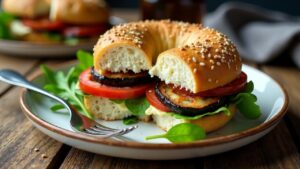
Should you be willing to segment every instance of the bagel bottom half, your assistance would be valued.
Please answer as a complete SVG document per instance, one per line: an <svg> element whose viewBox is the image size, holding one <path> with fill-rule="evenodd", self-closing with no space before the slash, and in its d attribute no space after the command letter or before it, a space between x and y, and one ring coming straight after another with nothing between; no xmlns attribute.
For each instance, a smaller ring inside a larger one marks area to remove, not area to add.
<svg viewBox="0 0 300 169"><path fill-rule="evenodd" d="M226 115L226 114L221 112L215 115L207 116L205 116L199 119L195 120L191 120L177 119L174 117L169 113L163 112L151 106L146 110L146 114L148 115L152 115L153 120L156 124L157 126L166 131L173 127L174 126L180 123L191 123L195 124L204 129L207 133L210 132L215 131L221 128L227 124L232 118L234 115L236 111L236 106L232 104L230 104L228 108L229 109L231 113L230 115Z"/></svg>

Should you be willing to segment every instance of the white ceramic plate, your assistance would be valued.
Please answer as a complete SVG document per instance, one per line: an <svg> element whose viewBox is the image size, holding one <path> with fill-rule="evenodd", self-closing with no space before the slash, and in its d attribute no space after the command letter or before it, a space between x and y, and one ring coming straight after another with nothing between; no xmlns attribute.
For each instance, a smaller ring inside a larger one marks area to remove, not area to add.
<svg viewBox="0 0 300 169"><path fill-rule="evenodd" d="M13 56L23 57L38 58L53 58L70 57L74 57L74 54L79 50L85 50L89 51L92 50L93 46L95 45L96 41L94 38L93 40L80 42L80 43L76 45L58 44L40 44L23 41L9 40L0 40L0 52L6 54ZM119 17L111 16L109 22L112 25L116 25L122 23L126 22L125 21Z"/></svg>
<svg viewBox="0 0 300 169"><path fill-rule="evenodd" d="M146 136L164 133L163 131L151 123L139 122L139 128L121 138L124 141L120 141L113 139L103 139L84 135L74 132L69 125L69 115L60 113L52 112L49 108L55 103L44 96L23 90L21 97L21 105L26 116L31 120L34 125L44 133L59 141L74 147L91 152L111 156L138 159L163 160L170 159L180 159L211 155L231 150L248 144L256 140L272 130L276 126L287 110L288 100L287 94L281 85L265 74L249 66L243 65L243 71L247 73L249 80L253 81L255 85L254 92L258 98L258 103L261 107L263 114L259 119L255 120L246 119L238 113L224 128L215 132L208 134L207 138L203 140L190 143L172 144L164 139L160 139L148 141L144 139ZM121 121L107 122L102 121L105 125L116 128L121 128L125 127ZM43 85L44 81L43 76L39 75L34 78L33 82L39 86Z"/></svg>

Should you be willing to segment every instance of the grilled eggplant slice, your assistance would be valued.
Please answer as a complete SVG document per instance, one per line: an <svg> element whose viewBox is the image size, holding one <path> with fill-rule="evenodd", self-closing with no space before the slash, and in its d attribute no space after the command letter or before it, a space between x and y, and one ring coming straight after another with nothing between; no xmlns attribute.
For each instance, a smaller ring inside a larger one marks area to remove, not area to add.
<svg viewBox="0 0 300 169"><path fill-rule="evenodd" d="M179 94L174 93L174 89L172 85L168 85L162 82L156 84L155 91L155 93L158 98L160 101L174 112L182 115L189 116L193 116L202 114L213 111L224 105L226 102L226 98L224 97L218 97L206 98L198 96L179 95Z"/></svg>
<svg viewBox="0 0 300 169"><path fill-rule="evenodd" d="M96 72L92 66L91 71L91 73L93 80L103 84L105 85L117 87L128 87L141 84L145 84L149 82L153 81L153 80L146 71L139 73L135 73L131 72L127 73L115 73L107 72L103 75Z"/></svg>

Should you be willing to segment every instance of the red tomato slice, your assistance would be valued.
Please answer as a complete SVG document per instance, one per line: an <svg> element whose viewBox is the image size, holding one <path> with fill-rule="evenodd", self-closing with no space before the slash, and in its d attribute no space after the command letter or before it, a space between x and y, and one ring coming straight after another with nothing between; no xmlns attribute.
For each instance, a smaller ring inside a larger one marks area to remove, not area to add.
<svg viewBox="0 0 300 169"><path fill-rule="evenodd" d="M63 29L65 25L62 22L58 21L50 21L49 19L45 18L41 19L24 19L22 20L23 24L33 29L33 30L42 31L50 31L61 30Z"/></svg>
<svg viewBox="0 0 300 169"><path fill-rule="evenodd" d="M148 89L146 93L146 98L151 105L160 110L164 112L170 112L171 110L166 106L162 103L160 101L155 94L155 91L152 87L149 91Z"/></svg>
<svg viewBox="0 0 300 169"><path fill-rule="evenodd" d="M174 88L174 93L180 94L183 95L193 96L210 97L219 97L231 95L237 93L241 91L245 88L247 81L247 76L244 72L240 72L242 73L233 81L228 84L217 88L204 91L194 94L184 89L181 89L177 87Z"/></svg>
<svg viewBox="0 0 300 169"><path fill-rule="evenodd" d="M104 25L90 26L76 26L68 27L63 30L63 35L67 37L86 37L97 36L105 32L108 28L107 26L103 24Z"/></svg>
<svg viewBox="0 0 300 169"><path fill-rule="evenodd" d="M112 99L127 99L136 98L145 95L146 90L153 84L145 84L136 86L128 87L113 87L101 84L92 80L92 77L90 73L90 69L86 69L88 70L83 71L80 76L79 79L79 85L81 90L86 93L94 96L98 96L107 98Z"/></svg>

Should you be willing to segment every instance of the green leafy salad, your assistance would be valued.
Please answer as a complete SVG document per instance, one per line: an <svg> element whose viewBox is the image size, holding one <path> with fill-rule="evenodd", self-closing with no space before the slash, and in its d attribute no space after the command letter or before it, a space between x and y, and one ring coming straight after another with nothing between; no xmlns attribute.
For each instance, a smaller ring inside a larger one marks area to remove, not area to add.
<svg viewBox="0 0 300 169"><path fill-rule="evenodd" d="M11 40L9 39L14 39L14 37L11 33L10 28L10 24L15 18L14 16L0 10L0 39L6 39Z"/></svg>
<svg viewBox="0 0 300 169"><path fill-rule="evenodd" d="M48 91L66 100L84 115L90 118L94 118L87 110L84 105L83 100L85 94L78 88L78 79L81 72L93 66L93 58L92 54L82 51L78 51L77 56L79 63L69 69L67 73L60 71L54 71L44 65L40 66L45 76L46 84L44 88ZM186 116L170 112L175 119L191 120L195 120L206 116L210 116L219 113L224 113L229 116L231 113L228 107L229 104L235 104L240 113L249 119L256 119L260 117L261 113L260 108L256 103L257 99L255 95L252 93L254 89L254 83L251 81L246 84L245 89L237 94L229 97L227 104L215 110L215 111L195 116ZM206 135L204 129L192 123L181 123L174 126L165 133L165 134L146 137L146 140L161 138L165 138L174 143L187 142L204 139ZM145 97L135 98L137 99L114 100L110 100L117 104L123 104L133 115L122 120L124 124L133 124L138 122L138 117L145 115L145 111L149 108L150 104ZM53 105L50 110L56 111L65 108L61 105Z"/></svg>

